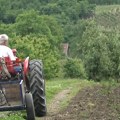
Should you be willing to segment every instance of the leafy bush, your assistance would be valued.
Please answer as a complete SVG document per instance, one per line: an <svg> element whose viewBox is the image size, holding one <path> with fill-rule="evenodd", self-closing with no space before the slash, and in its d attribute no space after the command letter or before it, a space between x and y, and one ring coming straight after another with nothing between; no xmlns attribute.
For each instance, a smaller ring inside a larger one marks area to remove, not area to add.
<svg viewBox="0 0 120 120"><path fill-rule="evenodd" d="M68 58L66 61L65 66L64 64L65 77L76 78L85 78L86 76L86 75L83 63L82 62L80 59L76 59Z"/></svg>
<svg viewBox="0 0 120 120"><path fill-rule="evenodd" d="M28 35L30 36L20 37L18 36L13 39L10 41L11 43L12 48L16 48L18 52L17 54L18 54L17 56L22 58L26 58L28 55L30 58L31 59L38 59L43 61L44 66L44 70L45 78L51 78L56 77L56 75L59 70L58 61L57 63L58 59L58 55L56 54L59 54L52 49L51 50L50 42L49 44L48 40L46 36L41 36L35 37L37 36L32 36Z"/></svg>

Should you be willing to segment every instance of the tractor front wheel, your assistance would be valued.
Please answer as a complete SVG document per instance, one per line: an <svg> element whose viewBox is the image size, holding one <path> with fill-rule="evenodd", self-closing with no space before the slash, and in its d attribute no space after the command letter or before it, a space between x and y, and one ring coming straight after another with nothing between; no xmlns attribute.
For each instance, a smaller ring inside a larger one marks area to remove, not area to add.
<svg viewBox="0 0 120 120"><path fill-rule="evenodd" d="M27 120L35 120L35 114L33 101L32 94L30 93L26 93L25 96L26 108L27 116Z"/></svg>

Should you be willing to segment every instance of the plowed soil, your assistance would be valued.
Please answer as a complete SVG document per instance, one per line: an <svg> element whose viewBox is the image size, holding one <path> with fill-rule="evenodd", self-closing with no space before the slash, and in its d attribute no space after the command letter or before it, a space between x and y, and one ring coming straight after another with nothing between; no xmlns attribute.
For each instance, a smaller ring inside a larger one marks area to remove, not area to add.
<svg viewBox="0 0 120 120"><path fill-rule="evenodd" d="M54 113L52 111L48 111L48 116L42 118L41 120L120 120L120 86L116 87L109 87L97 85L97 86L86 88L82 90L80 90L78 94L72 99L68 107L65 109L64 110L55 112L55 107L53 103ZM64 92L63 93L64 95Z"/></svg>

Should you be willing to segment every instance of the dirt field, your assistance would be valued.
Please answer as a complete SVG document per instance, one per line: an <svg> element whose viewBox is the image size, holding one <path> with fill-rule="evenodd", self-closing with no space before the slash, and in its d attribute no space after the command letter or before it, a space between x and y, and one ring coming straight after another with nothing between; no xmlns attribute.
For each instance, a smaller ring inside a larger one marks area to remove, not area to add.
<svg viewBox="0 0 120 120"><path fill-rule="evenodd" d="M95 86L91 88L86 88L79 92L71 101L68 107L65 109L61 111L58 110L58 107L59 105L57 105L57 109L55 107L56 104L53 104L54 112L52 112L52 108L50 109L48 109L48 115L39 120L120 120L120 86L116 88L114 87L111 88L111 87L99 86ZM57 96L58 97L54 99L57 99L58 104L59 104L59 97ZM66 92L62 94L64 94L69 93ZM66 96L64 95L63 99ZM61 100L62 100L62 96L60 99ZM56 109L56 111L54 110Z"/></svg>

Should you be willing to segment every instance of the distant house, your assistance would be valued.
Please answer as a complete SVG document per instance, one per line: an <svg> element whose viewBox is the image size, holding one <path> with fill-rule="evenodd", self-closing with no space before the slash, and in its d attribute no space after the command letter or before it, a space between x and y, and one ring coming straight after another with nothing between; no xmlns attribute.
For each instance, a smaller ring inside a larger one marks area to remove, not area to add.
<svg viewBox="0 0 120 120"><path fill-rule="evenodd" d="M62 43L61 46L63 54L65 54L65 56L69 56L68 55L69 44L67 43Z"/></svg>

